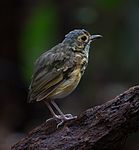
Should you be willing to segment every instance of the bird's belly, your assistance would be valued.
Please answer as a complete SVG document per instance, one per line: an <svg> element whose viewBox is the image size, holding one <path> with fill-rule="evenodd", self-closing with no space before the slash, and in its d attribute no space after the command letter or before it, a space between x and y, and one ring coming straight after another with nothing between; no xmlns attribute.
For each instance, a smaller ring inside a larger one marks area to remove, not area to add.
<svg viewBox="0 0 139 150"><path fill-rule="evenodd" d="M49 97L51 97L53 99L58 98L62 98L70 94L77 86L81 78L81 73L80 68L78 68L72 72L69 78L69 79L66 80L58 86L56 90L53 91Z"/></svg>

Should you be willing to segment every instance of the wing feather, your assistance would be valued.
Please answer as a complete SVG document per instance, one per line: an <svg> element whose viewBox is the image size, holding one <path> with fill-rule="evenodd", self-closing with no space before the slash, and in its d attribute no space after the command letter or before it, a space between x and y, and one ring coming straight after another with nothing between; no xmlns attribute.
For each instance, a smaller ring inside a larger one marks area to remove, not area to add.
<svg viewBox="0 0 139 150"><path fill-rule="evenodd" d="M35 67L36 69L32 77L32 81L30 86L29 89L28 101L30 102L36 100L36 101L40 101L47 97L50 94L56 89L59 84L64 81L64 76L63 72L68 70L68 69L72 68L73 64L72 66L71 63L67 62L71 59L69 57L65 57L65 55L63 52L62 48L65 48L58 45L58 48L57 46L52 49L53 50L48 51L40 56L37 60L35 64ZM68 64L70 64L69 68L68 65Z"/></svg>

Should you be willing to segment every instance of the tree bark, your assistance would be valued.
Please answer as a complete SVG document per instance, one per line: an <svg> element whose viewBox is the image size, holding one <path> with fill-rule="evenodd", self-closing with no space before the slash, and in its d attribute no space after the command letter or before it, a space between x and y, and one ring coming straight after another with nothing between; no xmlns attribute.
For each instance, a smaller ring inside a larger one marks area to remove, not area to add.
<svg viewBox="0 0 139 150"><path fill-rule="evenodd" d="M12 147L12 150L111 150L122 149L123 144L126 140L126 137L130 134L139 130L139 85L131 88L127 91L121 94L114 99L107 102L102 105L91 108L82 113L77 119L67 121L62 125L57 128L59 121L52 118L38 127L32 130L28 135L28 136L21 140Z"/></svg>

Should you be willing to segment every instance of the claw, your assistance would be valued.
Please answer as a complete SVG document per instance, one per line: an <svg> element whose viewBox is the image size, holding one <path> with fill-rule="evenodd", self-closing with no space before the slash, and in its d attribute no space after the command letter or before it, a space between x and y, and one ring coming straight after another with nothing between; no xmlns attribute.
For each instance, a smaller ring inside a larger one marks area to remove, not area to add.
<svg viewBox="0 0 139 150"><path fill-rule="evenodd" d="M48 122L54 119L59 120L60 120L60 123L57 124L57 128L58 128L64 124L64 122L66 122L68 120L76 119L77 117L78 116L74 116L70 114L65 114L64 116L58 115L56 115L52 118L47 119L46 122Z"/></svg>
<svg viewBox="0 0 139 150"><path fill-rule="evenodd" d="M76 119L77 117L78 116L73 116L70 114L66 114L63 116L59 115L58 118L59 119L62 121L57 125L57 128L62 125L63 125L64 122L68 120Z"/></svg>
<svg viewBox="0 0 139 150"><path fill-rule="evenodd" d="M64 121L63 119L61 122L57 124L57 128L58 128L63 125Z"/></svg>

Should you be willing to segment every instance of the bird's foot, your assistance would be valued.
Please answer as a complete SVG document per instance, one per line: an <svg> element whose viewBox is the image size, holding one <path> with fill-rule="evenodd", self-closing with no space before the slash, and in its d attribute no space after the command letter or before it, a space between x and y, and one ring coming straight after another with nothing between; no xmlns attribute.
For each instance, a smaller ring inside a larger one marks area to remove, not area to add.
<svg viewBox="0 0 139 150"><path fill-rule="evenodd" d="M64 116L65 120L67 120L76 119L77 117L78 116L74 116L71 114L65 114Z"/></svg>
<svg viewBox="0 0 139 150"><path fill-rule="evenodd" d="M52 119L60 120L60 121L57 126L58 129L62 124L63 126L64 122L66 122L68 120L76 119L77 117L78 116L74 116L71 114L65 114L64 116L60 115L56 115L52 118L50 118L47 120L45 121L48 122L54 120Z"/></svg>
<svg viewBox="0 0 139 150"><path fill-rule="evenodd" d="M57 128L62 125L65 121L75 119L78 117L76 116L74 116L70 114L65 114L64 116L60 115L55 116L56 119L60 119L61 121L57 126Z"/></svg>
<svg viewBox="0 0 139 150"><path fill-rule="evenodd" d="M64 116L62 115L55 115L54 118L59 119L64 121L74 119L78 118L76 117L78 116L74 116L71 114L65 114Z"/></svg>

